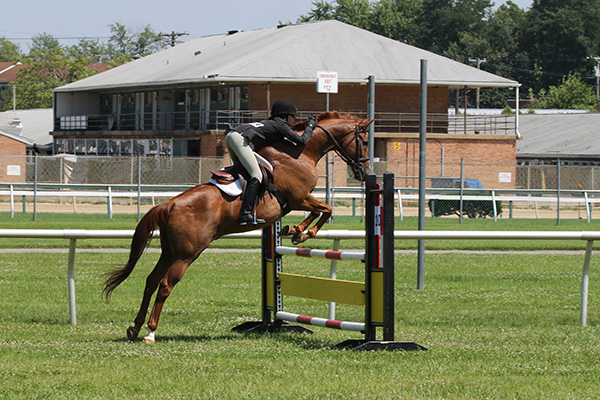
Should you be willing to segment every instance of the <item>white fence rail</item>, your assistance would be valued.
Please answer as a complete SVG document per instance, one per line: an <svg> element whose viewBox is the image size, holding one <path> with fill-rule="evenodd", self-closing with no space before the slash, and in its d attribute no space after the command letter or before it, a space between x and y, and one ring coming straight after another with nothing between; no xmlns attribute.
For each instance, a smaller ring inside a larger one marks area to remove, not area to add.
<svg viewBox="0 0 600 400"><path fill-rule="evenodd" d="M587 326L588 295L589 289L589 273L594 240L600 240L600 231L460 231L394 231L395 240L423 239L428 240L444 239L467 240L581 240L587 242L584 259L582 277L580 325ZM68 262L68 285L70 320L71 324L76 324L75 275L75 265L76 243L78 239L129 239L133 236L134 230L87 230L67 229L63 230L43 229L0 229L0 238L51 238L66 239L70 240ZM339 248L339 241L349 239L364 239L365 231L329 230L318 232L317 238L334 240L334 248ZM262 233L259 230L223 236L221 239L260 238ZM160 236L157 231L155 237Z"/></svg>
<svg viewBox="0 0 600 400"><path fill-rule="evenodd" d="M544 191L540 190L533 191L521 190L512 191L502 190L471 190L465 189L463 194L452 194L453 189L428 189L425 200L441 200L474 201L493 202L493 219L498 219L499 212L496 208L496 202L525 205L528 207L534 203L536 218L538 213L538 206L556 209L557 217L560 221L560 208L576 207L583 210L588 223L592 220L592 208L600 206L600 191L565 191L559 192L551 190ZM139 187L134 189L116 186L81 188L72 187L58 188L54 184L47 188L42 185L37 189L28 188L21 185L1 185L5 187L0 189L0 197L9 197L11 217L15 215L18 199L33 198L34 208L34 220L36 211L35 205L44 198L51 201L55 199L72 199L75 206L75 199L85 200L94 199L106 204L109 217L113 216L114 203L118 199L137 199L139 216L140 212L139 203L143 200L150 200L154 205L155 199L169 199L183 192L184 188L180 187L164 188L155 187L147 188ZM364 194L360 187L339 187L333 189L330 198L330 203L333 207L335 216L335 200L363 200ZM395 192L395 198L398 202L399 218L404 218L406 204L415 204L419 198L415 189L397 188ZM323 199L327 198L324 188L316 188L314 195L318 198ZM583 217L579 211L579 219ZM355 211L353 201L353 216Z"/></svg>

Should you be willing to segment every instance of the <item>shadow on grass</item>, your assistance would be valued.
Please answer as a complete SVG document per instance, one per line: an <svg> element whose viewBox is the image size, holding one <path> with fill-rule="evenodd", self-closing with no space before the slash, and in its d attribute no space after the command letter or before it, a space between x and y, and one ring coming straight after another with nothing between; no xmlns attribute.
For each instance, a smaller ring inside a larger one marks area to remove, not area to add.
<svg viewBox="0 0 600 400"><path fill-rule="evenodd" d="M158 343L166 343L175 342L190 343L209 342L223 340L232 340L236 335L209 336L211 335L168 335L166 336L157 336L155 340L157 344ZM111 343L120 343L127 342L138 343L143 342L143 335L139 334L141 335L131 342L124 334L123 337L106 340Z"/></svg>
<svg viewBox="0 0 600 400"><path fill-rule="evenodd" d="M306 350L317 350L328 349L335 350L337 343L333 343L329 341L323 341L311 334L307 333L281 332L257 333L249 333L239 332L234 335L234 337L240 336L258 340L261 338L265 338L283 343L289 345L297 346Z"/></svg>

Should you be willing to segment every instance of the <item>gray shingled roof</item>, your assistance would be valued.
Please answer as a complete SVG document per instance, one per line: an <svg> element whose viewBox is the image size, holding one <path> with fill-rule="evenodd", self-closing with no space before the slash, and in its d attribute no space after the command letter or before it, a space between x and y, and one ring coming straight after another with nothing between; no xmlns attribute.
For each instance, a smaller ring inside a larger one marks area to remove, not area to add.
<svg viewBox="0 0 600 400"><path fill-rule="evenodd" d="M39 145L44 145L52 143L53 139L49 132L53 129L53 113L52 109L31 109L29 110L21 110L0 112L0 131L2 131L2 126L8 125L13 119L17 118L21 120L23 128L20 136L11 135L4 132L7 136L11 136L16 137L20 140L29 144L37 143Z"/></svg>
<svg viewBox="0 0 600 400"><path fill-rule="evenodd" d="M317 71L337 71L340 83L364 82L369 75L374 75L377 83L408 84L420 84L420 59L428 59L428 81L429 85L483 87L515 87L518 83L438 55L341 22L331 20L203 37L187 42L71 84L58 88L57 92L133 87L153 87L206 82L245 81L259 82L274 81L297 82L316 82Z"/></svg>
<svg viewBox="0 0 600 400"><path fill-rule="evenodd" d="M519 117L519 129L522 136L522 140L517 141L517 157L521 159L530 158L573 158L580 159L600 158L600 113L587 113L585 114L562 114L540 115L524 115Z"/></svg>

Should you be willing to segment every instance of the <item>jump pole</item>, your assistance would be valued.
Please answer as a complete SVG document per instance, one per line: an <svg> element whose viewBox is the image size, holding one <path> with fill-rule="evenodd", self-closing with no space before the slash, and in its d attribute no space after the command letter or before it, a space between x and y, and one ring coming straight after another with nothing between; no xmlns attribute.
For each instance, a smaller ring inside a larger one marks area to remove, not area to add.
<svg viewBox="0 0 600 400"><path fill-rule="evenodd" d="M265 332L290 331L312 333L310 329L297 325L291 325L286 321L337 329L359 331L365 334L364 339L351 339L338 344L337 348L349 348L360 351L377 350L428 350L415 342L399 342L394 340L394 179L393 173L385 173L383 179L383 188L377 184L375 174L367 175L366 188L365 250L364 254L354 252L324 251L282 247L280 234L281 222L277 221L273 226L263 229L262 250L262 320L243 323L233 328L234 331L253 332ZM293 254L305 257L314 257L332 259L359 259L365 261L365 282L353 282L289 274L282 271L282 258L283 254ZM295 314L283 311L283 294L327 301L333 300L349 304L361 305L365 307L365 323L332 320ZM377 340L377 328L382 328L383 340ZM339 297L330 300L330 292Z"/></svg>

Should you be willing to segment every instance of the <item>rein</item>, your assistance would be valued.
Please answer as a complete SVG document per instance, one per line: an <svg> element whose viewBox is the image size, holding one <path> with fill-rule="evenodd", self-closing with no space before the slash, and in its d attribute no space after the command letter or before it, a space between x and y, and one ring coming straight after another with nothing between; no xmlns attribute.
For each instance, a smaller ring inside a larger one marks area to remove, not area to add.
<svg viewBox="0 0 600 400"><path fill-rule="evenodd" d="M358 122L355 129L354 138L349 141L346 146L342 146L326 128L317 124L316 126L325 132L334 143L334 152L352 168L355 173L355 177L360 180L364 170L364 166L363 161L369 160L366 158L361 158L359 141L360 140L360 133L364 133L366 131L360 128ZM348 154L347 148L354 139L355 145L355 156L354 158Z"/></svg>

